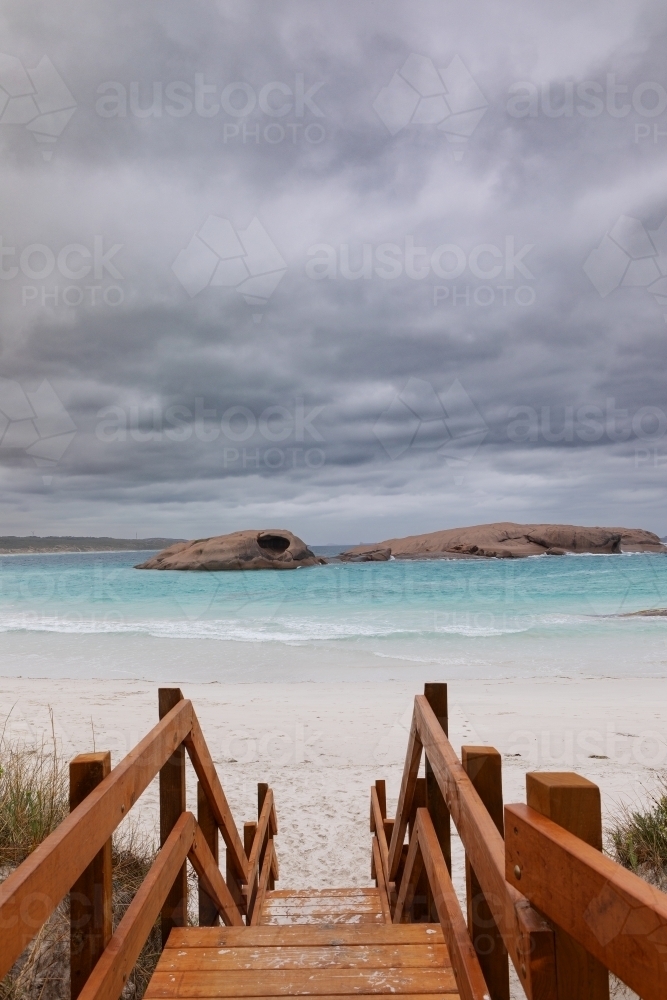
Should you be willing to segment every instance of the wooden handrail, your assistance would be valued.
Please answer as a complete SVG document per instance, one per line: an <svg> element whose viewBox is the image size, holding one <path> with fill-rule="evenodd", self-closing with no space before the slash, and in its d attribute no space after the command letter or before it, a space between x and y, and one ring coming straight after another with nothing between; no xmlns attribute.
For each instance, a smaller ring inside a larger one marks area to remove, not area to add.
<svg viewBox="0 0 667 1000"><path fill-rule="evenodd" d="M393 915L393 923L407 922L407 915L411 908L417 885L423 866L423 861L420 854L418 836L415 828L410 839L403 874Z"/></svg>
<svg viewBox="0 0 667 1000"><path fill-rule="evenodd" d="M257 899L257 883L265 842L268 836L269 843L277 827L275 819L274 798L272 789L268 788L265 796L264 801L255 831L248 866L247 893L248 914L251 920Z"/></svg>
<svg viewBox="0 0 667 1000"><path fill-rule="evenodd" d="M191 847L188 856L195 870L206 893L211 899L223 920L224 924L228 926L242 926L243 922L241 914L222 875L200 827L196 824Z"/></svg>
<svg viewBox="0 0 667 1000"><path fill-rule="evenodd" d="M191 728L184 741L187 750L198 778L204 790L221 833L231 860L236 870L238 878L244 882L248 882L249 863L209 751L197 718L193 711L193 716Z"/></svg>
<svg viewBox="0 0 667 1000"><path fill-rule="evenodd" d="M190 732L194 715L191 701L185 700L176 705L147 735L0 886L0 926L3 936L3 945L0 957L0 979L4 976L77 879L86 868L175 749Z"/></svg>
<svg viewBox="0 0 667 1000"><path fill-rule="evenodd" d="M452 963L458 989L462 1000L490 1000L490 995L461 910L429 812L425 807L416 810L416 818L405 864L405 868L393 921L399 924L412 902L412 896L422 871L425 870Z"/></svg>
<svg viewBox="0 0 667 1000"><path fill-rule="evenodd" d="M384 825L384 820L375 786L371 786L371 807L375 832L377 839L384 882L388 886L389 880L388 876L389 870L389 853Z"/></svg>
<svg viewBox="0 0 667 1000"><path fill-rule="evenodd" d="M416 709L412 720L404 769L389 850L389 864L388 881L394 881L399 867L403 845L411 811L422 754L423 742L417 733Z"/></svg>
<svg viewBox="0 0 667 1000"><path fill-rule="evenodd" d="M205 836L191 813L186 811L182 794L175 813L173 801L160 802L161 821L165 808L170 809L167 830L162 829L164 843L116 931L99 957L77 996L87 1000L117 1000L161 909L171 912L170 894L187 857L196 871L202 891L227 926L243 926L246 898L239 885L250 880L248 899L256 895L258 869L261 865L259 904L254 922L260 919L262 900L279 874L273 839L278 830L273 792L265 785L264 803L250 860L244 849L191 702L183 698L179 689L160 689L162 719L132 751L88 793L49 837L0 885L0 929L3 943L0 952L0 980L10 968L104 845L153 778L174 760L174 754L188 752L199 780L198 794L207 807L205 811L210 828ZM219 828L227 847L229 885L225 882L207 839L215 833L214 850ZM171 786L165 790L161 781L161 795L173 796Z"/></svg>
<svg viewBox="0 0 667 1000"><path fill-rule="evenodd" d="M519 886L532 903L645 1000L663 1000L667 995L667 896L557 824L525 805L510 805L505 808L506 876L509 882Z"/></svg>
<svg viewBox="0 0 667 1000"><path fill-rule="evenodd" d="M260 874L257 892L252 909L251 919L250 921L251 925L258 925L261 918L261 913L267 890L272 870L272 863L274 855L274 849L273 840L269 839Z"/></svg>
<svg viewBox="0 0 667 1000"><path fill-rule="evenodd" d="M117 1000L159 914L163 903L180 868L186 859L192 843L196 822L192 813L183 813L177 822L140 887L80 994L79 1000Z"/></svg>
<svg viewBox="0 0 667 1000"><path fill-rule="evenodd" d="M373 858L375 870L375 875L380 896L381 905L384 921L388 924L392 923L391 910L388 887L382 865L382 861L380 855L380 849L377 837L373 837L372 844Z"/></svg>
<svg viewBox="0 0 667 1000"><path fill-rule="evenodd" d="M406 831L412 807L422 751L426 753L437 782L510 956L529 1000L555 1000L556 994L554 931L531 905L526 898L505 880L505 857L503 840L477 793L425 697L416 696L406 759L389 854L390 872L397 873Z"/></svg>
<svg viewBox="0 0 667 1000"><path fill-rule="evenodd" d="M250 856L249 860L248 875L249 883L252 883L257 876L260 862L260 855L267 832L273 833L272 815L274 814L273 805L274 798L272 789L269 788L258 820Z"/></svg>
<svg viewBox="0 0 667 1000"><path fill-rule="evenodd" d="M78 1000L117 1000L158 916L175 878L186 858L190 859L197 872L205 882L207 892L215 902L226 924L242 926L242 919L217 868L201 831L192 813L184 812L175 825L131 903L111 940L91 973Z"/></svg>

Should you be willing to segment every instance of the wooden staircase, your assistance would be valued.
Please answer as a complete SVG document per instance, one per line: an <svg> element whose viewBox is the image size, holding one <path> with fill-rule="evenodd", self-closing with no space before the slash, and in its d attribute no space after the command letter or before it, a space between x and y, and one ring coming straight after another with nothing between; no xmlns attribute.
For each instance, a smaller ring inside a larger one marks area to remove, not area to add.
<svg viewBox="0 0 667 1000"><path fill-rule="evenodd" d="M266 894L258 924L249 927L181 928L173 929L145 996L146 1000L298 996L335 997L394 995L422 1000L443 996L456 1000L459 995L440 924L387 924L378 889L354 889L278 890Z"/></svg>
<svg viewBox="0 0 667 1000"><path fill-rule="evenodd" d="M460 760L447 738L447 685L431 684L416 698L395 816L388 816L385 781L375 781L370 795L370 876L375 888L274 889L280 876L275 841L279 827L272 788L258 784L258 820L244 824L241 838L191 702L177 689L159 689L159 722L113 770L108 751L80 755L70 763L70 815L0 886L0 981L69 892L70 940L70 1000L118 1000L131 997L133 968L151 931L160 920L163 951L145 994L146 1000L209 1000L239 998L396 996L405 1000L510 1000L510 961L527 1000L609 1000L609 969L645 1000L666 1000L667 988L667 895L603 855L599 788L575 773L530 773L526 776L527 804L502 805L501 755L492 747L464 747ZM116 928L112 928L112 833L159 773L161 850ZM466 916L451 882L451 824L455 825L466 853ZM194 914L188 903L188 860L198 881L198 926L183 926ZM197 777L197 816L187 809L186 753ZM219 856L220 840L225 844L224 870Z"/></svg>

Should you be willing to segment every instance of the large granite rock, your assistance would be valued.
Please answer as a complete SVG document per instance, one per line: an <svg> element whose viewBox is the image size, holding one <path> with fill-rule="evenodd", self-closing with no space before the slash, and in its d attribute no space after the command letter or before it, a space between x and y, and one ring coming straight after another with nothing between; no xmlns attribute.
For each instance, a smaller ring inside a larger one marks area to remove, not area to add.
<svg viewBox="0 0 667 1000"><path fill-rule="evenodd" d="M338 558L344 562L351 562L355 563L366 562L381 562L388 561L391 557L391 549L387 548L371 548L360 552L352 550L340 554Z"/></svg>
<svg viewBox="0 0 667 1000"><path fill-rule="evenodd" d="M279 529L259 531L255 530L240 531L225 535L177 543L163 550L135 568L140 569L206 571L225 571L271 569L285 570L318 565L326 561L314 555L304 542L289 531Z"/></svg>
<svg viewBox="0 0 667 1000"><path fill-rule="evenodd" d="M445 530L354 547L339 557L345 561L364 561L364 556L370 559L376 558L373 554L380 551L396 558L477 558L482 557L513 558L544 554L553 555L576 553L667 552L667 548L656 534L642 529L610 528L541 524L522 525L508 522L490 524Z"/></svg>

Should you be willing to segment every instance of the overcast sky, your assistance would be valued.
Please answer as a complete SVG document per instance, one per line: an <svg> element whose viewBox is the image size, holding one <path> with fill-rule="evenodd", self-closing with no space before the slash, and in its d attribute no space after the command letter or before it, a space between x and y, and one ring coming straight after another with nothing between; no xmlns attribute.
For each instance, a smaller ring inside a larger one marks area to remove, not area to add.
<svg viewBox="0 0 667 1000"><path fill-rule="evenodd" d="M664 535L667 458L667 16L662 2L445 2L151 0L47 4L5 0L0 68L1 220L0 458L1 534L96 534L192 537L251 527L288 527L312 543L352 542L497 520L642 526Z"/></svg>

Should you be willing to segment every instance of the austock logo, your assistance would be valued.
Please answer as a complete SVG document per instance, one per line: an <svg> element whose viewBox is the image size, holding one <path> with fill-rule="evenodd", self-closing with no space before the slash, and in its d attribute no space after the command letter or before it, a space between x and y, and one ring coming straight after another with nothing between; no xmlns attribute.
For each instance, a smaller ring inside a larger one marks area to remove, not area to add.
<svg viewBox="0 0 667 1000"><path fill-rule="evenodd" d="M258 218L254 217L245 229L236 231L229 220L210 214L204 224L192 238L186 248L179 253L172 266L172 270L191 299L208 287L234 289L250 306L265 306L287 270L287 264Z"/></svg>
<svg viewBox="0 0 667 1000"><path fill-rule="evenodd" d="M23 453L31 457L39 468L52 468L56 466L73 440L77 428L50 383L44 379L35 391L24 390L18 381L0 378L0 453ZM49 484L51 476L44 476L44 481Z"/></svg>
<svg viewBox="0 0 667 1000"><path fill-rule="evenodd" d="M656 229L647 230L638 218L621 215L612 228L603 238L599 246L590 253L582 268L603 299L620 287L631 288L643 288L653 295L659 306L667 307L667 215ZM667 311L663 317L667 323Z"/></svg>
<svg viewBox="0 0 667 1000"><path fill-rule="evenodd" d="M455 55L446 68L437 68L431 58L413 52L408 56L400 70L395 72L389 84L380 91L373 104L374 109L391 134L395 135L408 125L435 126L446 135L449 142L455 144L454 158L459 161L463 156L463 145L470 137L488 108L488 103L482 92L459 56Z"/></svg>
<svg viewBox="0 0 667 1000"><path fill-rule="evenodd" d="M65 83L48 57L44 56L33 69L25 68L18 58L5 54L0 54L0 125L22 125L33 134L37 142L47 147L42 149L42 157L47 161L52 158L53 150L52 146L64 130L76 109L76 102Z"/></svg>
<svg viewBox="0 0 667 1000"><path fill-rule="evenodd" d="M430 382L411 377L405 387L380 416L373 429L376 437L391 460L396 460L410 450L433 451L451 467L462 469L469 465L488 433L488 426L459 380L455 380L447 390L439 395Z"/></svg>

